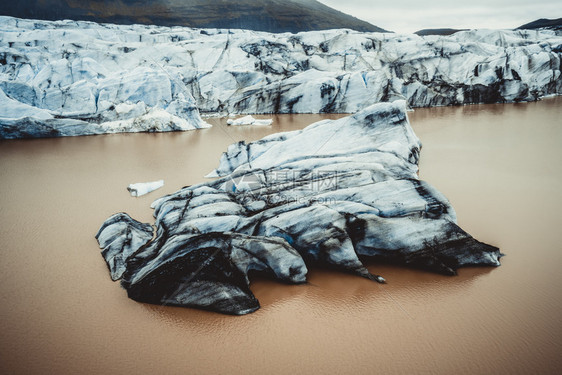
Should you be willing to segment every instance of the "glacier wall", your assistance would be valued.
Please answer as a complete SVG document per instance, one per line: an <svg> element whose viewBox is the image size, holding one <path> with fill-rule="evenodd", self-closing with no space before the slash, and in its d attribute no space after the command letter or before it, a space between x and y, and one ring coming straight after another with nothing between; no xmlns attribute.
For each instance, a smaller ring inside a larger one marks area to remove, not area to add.
<svg viewBox="0 0 562 375"><path fill-rule="evenodd" d="M136 25L129 26L70 21L38 21L0 16L0 136L5 138L94 134L127 131L161 131L194 129L208 126L201 118L199 112L226 113L315 113L330 112L353 113L374 103L403 99L411 107L536 100L542 96L562 93L561 63L562 55L562 34L548 30L476 30L459 32L449 36L427 36L368 33L340 30L276 34L239 30L198 29Z"/></svg>

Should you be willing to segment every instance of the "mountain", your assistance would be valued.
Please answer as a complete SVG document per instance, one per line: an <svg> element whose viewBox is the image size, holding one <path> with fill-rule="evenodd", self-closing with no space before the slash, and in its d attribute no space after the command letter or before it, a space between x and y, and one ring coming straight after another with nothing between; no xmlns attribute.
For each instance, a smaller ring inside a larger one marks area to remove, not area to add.
<svg viewBox="0 0 562 375"><path fill-rule="evenodd" d="M539 19L529 23L523 25L518 27L517 29L536 29L543 28L558 29L562 29L562 18L557 18L559 19Z"/></svg>
<svg viewBox="0 0 562 375"><path fill-rule="evenodd" d="M0 14L16 17L50 20L68 19L123 24L151 24L163 26L184 26L200 28L216 28L245 29L272 32L294 32L343 28L367 32L382 32L386 30L338 11L314 0L19 0L0 2Z"/></svg>
<svg viewBox="0 0 562 375"><path fill-rule="evenodd" d="M444 36L451 35L457 32L466 30L468 29L459 29L443 28L440 28L436 29L424 29L416 31L415 34L422 36L433 35L437 35Z"/></svg>

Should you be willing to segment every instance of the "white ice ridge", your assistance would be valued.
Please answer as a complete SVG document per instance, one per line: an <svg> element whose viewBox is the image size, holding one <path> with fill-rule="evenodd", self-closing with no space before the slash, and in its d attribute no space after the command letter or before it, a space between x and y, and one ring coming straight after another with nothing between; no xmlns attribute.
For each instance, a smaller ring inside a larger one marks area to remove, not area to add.
<svg viewBox="0 0 562 375"><path fill-rule="evenodd" d="M157 181L149 182L135 183L128 185L127 189L133 197L139 197L149 193L160 188L164 185L164 180L159 180Z"/></svg>
<svg viewBox="0 0 562 375"><path fill-rule="evenodd" d="M248 115L237 119L228 119L227 122L228 125L236 126L245 125L259 125L257 126L271 125L273 121L272 119L255 119L252 115Z"/></svg>
<svg viewBox="0 0 562 375"><path fill-rule="evenodd" d="M161 131L194 129L208 126L198 112L227 114L356 112L374 103L404 99L410 107L535 100L543 96L562 93L561 63L562 51L562 33L554 30L476 30L458 32L449 36L425 36L384 33L362 33L344 29L311 32L274 34L241 30L199 29L137 25L116 25L77 21L35 21L0 16L0 137L7 138L93 134L129 131Z"/></svg>

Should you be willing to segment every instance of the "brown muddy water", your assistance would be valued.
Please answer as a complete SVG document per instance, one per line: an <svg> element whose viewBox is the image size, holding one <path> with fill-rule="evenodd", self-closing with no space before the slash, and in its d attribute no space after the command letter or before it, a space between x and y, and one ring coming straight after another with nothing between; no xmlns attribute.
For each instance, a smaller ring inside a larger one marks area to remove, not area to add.
<svg viewBox="0 0 562 375"><path fill-rule="evenodd" d="M461 226L478 239L500 247L505 254L500 268L463 268L455 278L393 266L372 264L369 268L389 281L383 286L359 277L312 268L307 285L291 286L267 280L253 280L251 287L263 308L242 318L191 309L148 305L129 300L124 290L111 281L93 235L109 215L122 210L142 221L152 222L150 202L159 196L200 181L216 164L221 153L232 141L258 139L270 133L301 128L321 117L311 115L275 116L273 127L227 127L216 120L213 129L171 134L132 134L37 140L0 141L0 372L4 374L138 374L153 373L182 374L315 373L358 374L389 373L464 373L469 374L562 373L562 190L562 97L532 103L420 109L408 115L423 144L420 176L447 195L456 209ZM166 187L141 198L131 198L125 188L129 183L165 179Z"/></svg>

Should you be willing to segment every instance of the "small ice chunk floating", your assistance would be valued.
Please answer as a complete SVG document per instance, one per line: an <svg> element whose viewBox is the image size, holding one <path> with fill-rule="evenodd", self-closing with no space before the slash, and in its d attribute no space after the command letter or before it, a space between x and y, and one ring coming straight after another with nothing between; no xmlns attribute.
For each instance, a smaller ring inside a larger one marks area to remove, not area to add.
<svg viewBox="0 0 562 375"><path fill-rule="evenodd" d="M158 180L158 181L138 183L135 183L128 185L127 189L133 197L139 197L149 193L160 188L164 185L164 180Z"/></svg>
<svg viewBox="0 0 562 375"><path fill-rule="evenodd" d="M201 308L223 313L240 315L258 310L259 304L249 288L248 272L257 271L287 283L302 283L306 281L307 266L322 265L384 283L383 278L368 271L361 260L369 259L390 261L453 276L459 267L474 265L499 266L499 249L476 240L457 225L454 209L440 192L417 176L421 143L408 123L405 101L376 104L347 118L321 121L297 131L274 134L252 143L239 142L228 147L212 175L220 177L214 181L186 187L153 202L156 235L151 225L141 223L122 213L113 215L101 227L96 237L114 280L120 279L130 298L140 302Z"/></svg>
<svg viewBox="0 0 562 375"><path fill-rule="evenodd" d="M252 115L248 115L237 119L228 119L227 122L228 125L236 126L245 125L251 125L262 126L271 125L273 121L272 119L255 119Z"/></svg>

